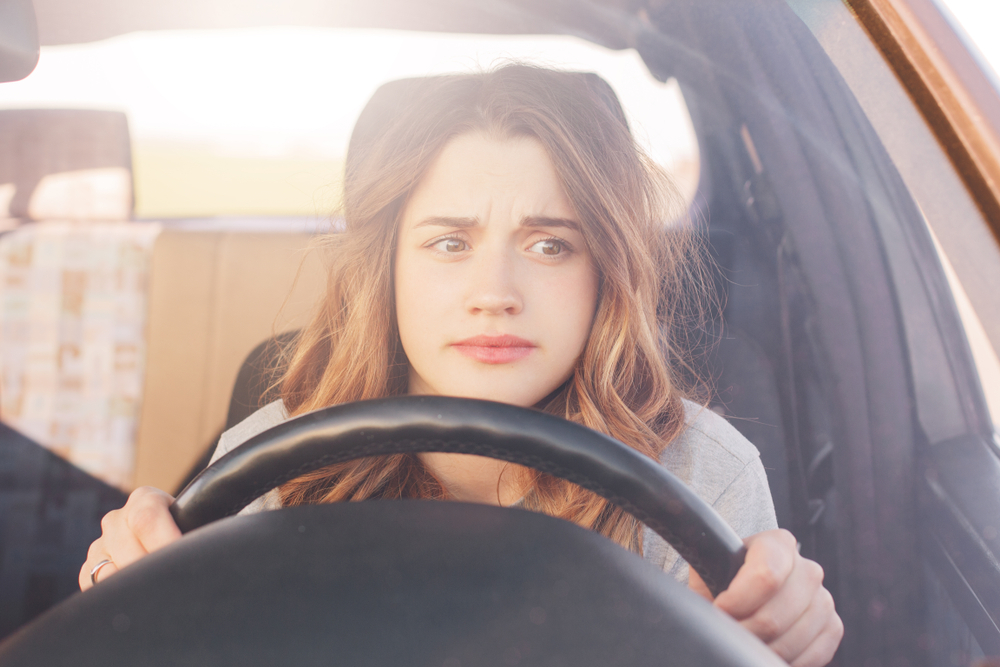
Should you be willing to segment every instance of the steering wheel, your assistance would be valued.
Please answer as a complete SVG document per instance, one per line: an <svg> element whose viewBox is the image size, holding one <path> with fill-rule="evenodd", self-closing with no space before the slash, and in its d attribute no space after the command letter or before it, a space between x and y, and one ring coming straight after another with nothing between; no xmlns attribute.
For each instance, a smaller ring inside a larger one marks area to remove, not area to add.
<svg viewBox="0 0 1000 667"><path fill-rule="evenodd" d="M287 481L324 466L363 457L416 452L446 452L478 455L520 464L575 483L625 509L672 545L699 574L715 596L727 587L743 562L745 550L742 540L716 512L662 466L612 438L563 419L506 404L478 400L432 396L408 396L329 407L281 424L249 440L201 473L178 496L170 509L180 530L186 532L238 512L251 501Z"/></svg>
<svg viewBox="0 0 1000 667"><path fill-rule="evenodd" d="M171 510L181 530L189 535L48 612L0 647L0 664L122 664L122 657L143 654L142 664L375 664L461 665L572 664L782 665L778 658L739 625L641 559L596 534L564 521L523 510L457 503L404 500L294 507L221 521L275 486L324 465L366 456L431 451L472 454L516 462L573 482L621 506L669 542L695 568L714 592L724 589L743 561L743 542L708 505L656 462L598 432L539 412L486 401L439 397L403 397L336 406L301 416L255 436L205 470L178 496Z"/></svg>

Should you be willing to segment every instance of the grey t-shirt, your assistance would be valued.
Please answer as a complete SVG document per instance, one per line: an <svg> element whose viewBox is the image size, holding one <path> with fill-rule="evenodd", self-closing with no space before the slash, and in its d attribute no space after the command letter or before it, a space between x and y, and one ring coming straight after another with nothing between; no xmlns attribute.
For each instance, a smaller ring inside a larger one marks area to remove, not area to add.
<svg viewBox="0 0 1000 667"><path fill-rule="evenodd" d="M715 509L741 537L745 538L756 533L778 527L765 472L755 447L723 418L710 410L689 401L684 401L687 428L665 448L660 458L661 463ZM211 460L213 462L255 435L288 419L282 402L278 400L265 406L223 434ZM664 540L647 528L643 533L644 557L680 581L687 582L688 566ZM241 514L280 508L281 504L276 490L272 490L246 507Z"/></svg>

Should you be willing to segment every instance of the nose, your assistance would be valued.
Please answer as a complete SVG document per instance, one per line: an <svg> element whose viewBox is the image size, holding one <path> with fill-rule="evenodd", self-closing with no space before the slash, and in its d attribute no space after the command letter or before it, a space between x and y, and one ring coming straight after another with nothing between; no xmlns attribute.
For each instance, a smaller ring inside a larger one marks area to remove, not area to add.
<svg viewBox="0 0 1000 667"><path fill-rule="evenodd" d="M474 259L472 269L468 278L466 306L470 313L494 315L506 314L511 315L519 313L523 308L523 299L515 278L515 261L510 254L501 249L481 251Z"/></svg>

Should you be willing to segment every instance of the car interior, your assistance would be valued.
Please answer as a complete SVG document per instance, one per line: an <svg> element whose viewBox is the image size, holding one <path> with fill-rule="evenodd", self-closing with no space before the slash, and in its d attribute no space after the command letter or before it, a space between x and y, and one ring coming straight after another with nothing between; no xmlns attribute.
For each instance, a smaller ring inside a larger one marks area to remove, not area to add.
<svg viewBox="0 0 1000 667"><path fill-rule="evenodd" d="M373 8L333 23L362 27L407 27L466 32L568 32L612 48L635 48L657 80L678 80L698 139L701 172L689 215L719 268L715 295L722 306L713 318L691 322L690 337L698 342L695 371L711 388L706 401L759 448L781 525L796 534L802 553L822 565L848 632L834 664L967 665L983 655L1000 655L1000 577L995 514L1000 471L989 413L928 224L854 94L791 2L761 0L736 6L724 1L588 3L584 12L557 1L535 6L512 0L500 11L436 1L421 19L406 11L389 20ZM99 517L124 503L125 489L148 484L177 493L205 466L219 434L274 398L274 369L326 284L320 237L335 227L290 218L135 220L129 126L120 111L0 109L0 393L0 598L0 639L72 594L88 543L99 533ZM359 125L406 101L391 85L365 110Z"/></svg>
<svg viewBox="0 0 1000 667"><path fill-rule="evenodd" d="M187 220L169 225L131 220L132 192L128 126L121 112L46 109L0 111L3 180L16 184L18 194L8 206L8 220L18 225L0 241L5 282L3 416L4 423L18 443L3 457L11 512L35 518L38 507L24 504L25 491L45 506L43 524L10 526L16 533L6 538L6 600L23 598L23 606L4 605L6 633L75 589L71 562L79 559L101 515L122 505L125 488L147 485L174 490L224 424L233 378L246 353L276 329L301 326L324 279L320 259L307 248L315 233L308 224L261 220L242 225L210 220ZM51 491L65 475L89 479L87 486ZM79 502L73 494L95 493L103 501ZM33 436L49 447L26 447L23 441ZM79 512L92 513L81 532ZM22 531L36 535L34 540L15 539ZM113 170L114 184L98 182Z"/></svg>

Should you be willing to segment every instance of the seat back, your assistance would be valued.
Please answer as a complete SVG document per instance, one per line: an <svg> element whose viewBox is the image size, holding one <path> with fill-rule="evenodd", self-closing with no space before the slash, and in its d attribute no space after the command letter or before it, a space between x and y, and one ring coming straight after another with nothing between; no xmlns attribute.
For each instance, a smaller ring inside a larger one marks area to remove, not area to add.
<svg viewBox="0 0 1000 667"><path fill-rule="evenodd" d="M159 236L152 257L148 301L149 312L143 400L135 444L136 460L133 484L174 490L207 448L212 446L226 423L230 394L243 360L262 339L304 326L326 285L326 270L319 254L306 252L314 233L306 227L278 223L267 227L250 221L222 223L207 221L165 228Z"/></svg>
<svg viewBox="0 0 1000 667"><path fill-rule="evenodd" d="M121 489L130 485L134 464L134 439L141 400L145 358L146 298L151 252L160 230L159 225L135 225L119 223L92 223L85 226L55 222L26 225L0 238L0 419L89 473Z"/></svg>
<svg viewBox="0 0 1000 667"><path fill-rule="evenodd" d="M117 487L126 486L132 474L132 444L141 392L146 308L144 290L148 277L150 251L160 227L128 223L133 209L130 139L125 115L111 110L0 110L0 214L4 227L16 229L0 238L0 419L90 473Z"/></svg>

